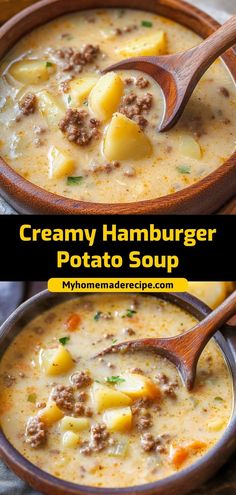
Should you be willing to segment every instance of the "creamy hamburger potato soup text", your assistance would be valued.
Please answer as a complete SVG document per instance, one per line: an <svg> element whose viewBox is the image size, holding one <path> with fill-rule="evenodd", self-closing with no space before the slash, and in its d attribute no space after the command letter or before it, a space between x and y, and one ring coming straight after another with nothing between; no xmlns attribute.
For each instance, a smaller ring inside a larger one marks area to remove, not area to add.
<svg viewBox="0 0 236 495"><path fill-rule="evenodd" d="M109 9L85 11L62 17L35 30L21 40L8 54L0 67L0 154L17 172L30 181L51 192L78 200L113 203L122 202L131 202L159 197L178 191L208 175L223 163L235 149L236 121L235 117L236 103L235 85L228 71L220 60L216 61L200 82L178 125L170 131L161 134L156 131L163 113L163 99L159 88L153 80L144 74L133 71L119 72L101 76L101 70L118 60L131 56L170 54L185 50L200 43L201 39L191 31L172 21L150 13L134 10Z"/></svg>
<svg viewBox="0 0 236 495"><path fill-rule="evenodd" d="M191 393L185 389L175 367L165 359L152 354L142 352L107 355L93 360L94 355L113 343L143 337L169 337L187 330L197 321L187 312L168 302L158 298L127 295L94 295L68 300L37 317L23 329L6 351L0 364L0 417L2 429L9 440L26 458L42 469L60 478L74 482L101 487L123 487L151 482L165 477L193 463L207 452L221 437L230 419L232 404L232 385L230 373L220 350L214 340L209 343L200 359L195 387Z"/></svg>

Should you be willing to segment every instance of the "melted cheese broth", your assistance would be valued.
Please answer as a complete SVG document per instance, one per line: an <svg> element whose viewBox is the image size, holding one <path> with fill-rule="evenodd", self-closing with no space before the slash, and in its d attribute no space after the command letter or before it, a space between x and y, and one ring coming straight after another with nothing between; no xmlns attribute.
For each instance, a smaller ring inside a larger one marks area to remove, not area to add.
<svg viewBox="0 0 236 495"><path fill-rule="evenodd" d="M0 151L2 156L20 175L44 189L63 196L84 201L105 203L132 202L159 197L173 193L193 184L217 169L231 155L235 148L236 122L235 118L236 102L235 85L228 71L220 60L216 61L200 81L179 123L172 130L159 134L156 129L163 113L163 100L159 87L148 77L144 76L149 82L148 89L139 89L133 84L125 86L124 95L134 92L140 98L147 92L153 95L153 104L148 114L142 114L149 121L144 131L152 143L152 152L150 157L139 159L119 160L119 168L113 168L108 174L103 168L108 162L103 153L103 139L108 123L101 125L99 140L93 140L88 146L79 146L68 141L57 125L51 126L38 110L32 114L21 117L20 122L16 117L19 113L18 103L29 92L37 95L42 89L46 89L61 100L65 109L71 107L68 95L60 91L60 83L68 79L71 74L62 71L55 56L55 50L66 47L72 47L78 50L88 42L94 45L99 45L101 53L94 63L85 65L79 77L99 73L104 68L122 58L118 49L132 46L133 41L163 29L167 40L165 52L171 54L189 49L201 42L200 37L186 28L170 20L150 13L133 10L107 9L80 12L62 17L33 31L22 39L11 51L2 62L0 68ZM32 85L21 84L12 77L9 72L13 62L23 58L46 60L44 64L56 63L56 71L47 81ZM74 162L74 169L69 175L81 179L69 182L66 175L59 178L50 178L48 154L52 144L68 154ZM123 81L128 77L136 81L140 74L134 71L118 72ZM185 145L189 137L195 141L190 147ZM36 132L39 127L45 130L40 138ZM85 100L79 109L88 107ZM121 30L123 34L115 34L116 29ZM192 147L197 150L197 155L192 151ZM124 32L131 27L130 32Z"/></svg>
<svg viewBox="0 0 236 495"><path fill-rule="evenodd" d="M232 406L232 385L231 376L221 351L213 340L207 346L200 359L195 387L190 393L185 389L174 366L166 360L149 353L108 354L102 360L90 358L112 343L143 337L170 337L188 330L197 322L189 313L170 303L157 298L127 295L94 295L69 300L40 315L26 326L7 349L0 363L0 418L3 431L15 448L34 464L57 477L74 482L101 487L125 487L150 482L166 477L196 461L215 445L222 435L230 419ZM59 384L70 386L70 376L77 371L84 371L90 374L93 383L84 389L88 395L87 405L93 409L93 415L89 420L90 426L103 423L103 413L96 413L89 391L94 384L105 384L113 390L118 386L107 382L107 378L124 376L135 368L140 368L143 375L158 384L158 376L164 374L175 386L175 397L168 395L160 384L161 396L147 407L152 419L152 426L141 433L137 427L135 413L132 428L126 432L111 432L109 442L100 452L93 451L88 457L79 451L82 443L90 438L89 428L79 433L79 445L73 448L62 446L62 436L59 420L48 428L46 444L38 448L32 448L25 440L25 429L28 418L39 414L38 403L47 401L53 387ZM67 373L52 377L46 376L39 365L39 350L58 347L60 338L69 336L65 348L72 354L74 365ZM167 438L164 451L144 451L141 445L141 436L148 432L156 439L160 434ZM80 323L74 331L69 331L66 323L72 314L79 315ZM135 333L129 336L126 329L132 329ZM118 444L120 452L115 449Z"/></svg>

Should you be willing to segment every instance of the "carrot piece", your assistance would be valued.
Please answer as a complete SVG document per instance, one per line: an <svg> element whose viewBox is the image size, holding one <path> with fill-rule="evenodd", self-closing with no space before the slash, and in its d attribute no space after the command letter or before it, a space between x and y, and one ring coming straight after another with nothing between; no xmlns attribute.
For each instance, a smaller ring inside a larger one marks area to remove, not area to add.
<svg viewBox="0 0 236 495"><path fill-rule="evenodd" d="M184 447L179 446L177 447L172 447L171 450L171 456L170 456L172 464L173 464L176 469L179 469L188 457L190 452L189 451L188 449Z"/></svg>
<svg viewBox="0 0 236 495"><path fill-rule="evenodd" d="M69 317L66 322L66 326L68 330L72 332L76 330L79 325L81 321L81 319L80 315L76 313L72 313Z"/></svg>
<svg viewBox="0 0 236 495"><path fill-rule="evenodd" d="M206 448L207 446L206 442L200 441L201 440L196 440L194 441L190 444L189 444L187 448L191 449L192 451L197 452L200 450L202 450Z"/></svg>

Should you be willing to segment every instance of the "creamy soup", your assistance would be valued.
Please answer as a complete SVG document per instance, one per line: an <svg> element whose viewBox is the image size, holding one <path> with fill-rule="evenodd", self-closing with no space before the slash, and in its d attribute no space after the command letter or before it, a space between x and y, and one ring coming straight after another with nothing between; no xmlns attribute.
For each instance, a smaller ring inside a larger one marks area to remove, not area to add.
<svg viewBox="0 0 236 495"><path fill-rule="evenodd" d="M170 303L154 297L119 295L95 295L71 299L40 315L27 325L15 339L5 353L0 364L0 416L2 429L9 440L25 457L42 469L62 479L99 487L122 487L151 482L165 477L193 463L213 447L222 435L230 419L232 404L232 388L231 375L218 345L212 340L201 355L194 390L189 393L183 385L175 367L168 361L151 353L138 352L108 355L94 359L94 355L113 343L144 337L168 337L184 332L197 322L189 313Z"/></svg>
<svg viewBox="0 0 236 495"><path fill-rule="evenodd" d="M65 16L35 30L23 38L11 51L2 62L0 68L0 151L2 156L17 172L30 181L47 190L66 197L85 201L108 202L131 202L159 197L176 192L198 181L216 169L231 155L235 147L236 122L235 118L236 102L235 85L227 69L220 60L216 61L199 83L179 123L170 131L158 134L157 129L163 114L163 99L160 89L150 77L135 71L114 72L101 77L101 70L113 63L129 56L171 54L188 49L202 42L199 36L179 24L154 14L135 10L107 9L86 11Z"/></svg>

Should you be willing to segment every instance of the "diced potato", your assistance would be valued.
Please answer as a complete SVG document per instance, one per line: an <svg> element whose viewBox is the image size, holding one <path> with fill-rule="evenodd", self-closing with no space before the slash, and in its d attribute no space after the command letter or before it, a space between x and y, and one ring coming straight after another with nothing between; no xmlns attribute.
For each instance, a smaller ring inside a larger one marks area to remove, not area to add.
<svg viewBox="0 0 236 495"><path fill-rule="evenodd" d="M93 88L89 96L89 107L95 116L97 118L103 121L107 121L113 114L117 109L119 105L121 97L123 93L124 84L121 78L115 72L111 72L106 74L101 77Z"/></svg>
<svg viewBox="0 0 236 495"><path fill-rule="evenodd" d="M104 139L104 154L106 158L111 161L132 159L137 160L151 155L152 147L148 138L139 127L138 124L128 118L124 115L119 113L115 113L108 127L106 135Z"/></svg>
<svg viewBox="0 0 236 495"><path fill-rule="evenodd" d="M115 390L105 385L94 382L91 388L91 395L94 406L98 412L111 408L116 407L128 406L133 402L128 396L121 392Z"/></svg>
<svg viewBox="0 0 236 495"><path fill-rule="evenodd" d="M39 363L45 374L49 376L54 376L65 373L71 369L74 364L70 352L62 346L57 347L59 348L51 349L41 349L39 357Z"/></svg>
<svg viewBox="0 0 236 495"><path fill-rule="evenodd" d="M218 431L222 430L225 426L225 420L223 419L218 418L218 419L213 420L209 422L207 426L208 426L209 431Z"/></svg>
<svg viewBox="0 0 236 495"><path fill-rule="evenodd" d="M194 159L199 160L202 158L202 153L201 148L199 144L192 136L188 135L183 135L182 137L181 135L180 146L180 152L184 155Z"/></svg>
<svg viewBox="0 0 236 495"><path fill-rule="evenodd" d="M60 425L61 431L65 432L66 431L71 431L75 433L88 429L90 425L88 418L77 418L70 416L65 416L62 420Z"/></svg>
<svg viewBox="0 0 236 495"><path fill-rule="evenodd" d="M151 379L139 374L131 373L127 373L121 377L125 380L116 384L116 389L126 394L130 397L135 399L144 397L154 399L160 397L161 393L159 388Z"/></svg>
<svg viewBox="0 0 236 495"><path fill-rule="evenodd" d="M131 57L150 56L154 56L158 55L165 54L167 50L167 42L166 35L164 31L159 30L154 33L149 34L144 36L138 37L133 40L131 40L123 46L122 46L117 49L117 53L122 57Z"/></svg>
<svg viewBox="0 0 236 495"><path fill-rule="evenodd" d="M49 164L49 177L52 178L60 178L70 174L73 171L74 167L74 161L72 157L68 154L60 150L55 146L51 146L49 150L48 156Z"/></svg>
<svg viewBox="0 0 236 495"><path fill-rule="evenodd" d="M132 412L130 407L126 407L124 408L120 408L107 410L104 414L103 417L104 422L106 425L108 430L113 432L120 431L125 432L123 431L128 431L131 429L132 423Z"/></svg>
<svg viewBox="0 0 236 495"><path fill-rule="evenodd" d="M11 65L9 71L12 77L18 81L24 84L38 84L44 82L48 80L51 74L55 72L55 65L48 62L44 60L38 60L24 59L16 62Z"/></svg>
<svg viewBox="0 0 236 495"><path fill-rule="evenodd" d="M59 121L63 118L65 113L65 109L61 100L58 96L52 94L46 90L43 90L37 93L38 105L39 109L43 117L45 117L50 127L57 128Z"/></svg>
<svg viewBox="0 0 236 495"><path fill-rule="evenodd" d="M95 85L98 80L98 76L94 75L91 74L83 77L77 78L71 81L69 85L69 91L68 93L71 98L71 106L78 106L82 105L84 101L88 96L92 89Z"/></svg>
<svg viewBox="0 0 236 495"><path fill-rule="evenodd" d="M71 431L66 431L68 432L65 432L62 438L62 443L63 447L68 448L75 448L79 443L79 436L75 433Z"/></svg>
<svg viewBox="0 0 236 495"><path fill-rule="evenodd" d="M217 307L227 296L228 290L226 282L188 282L188 292L199 298L213 309Z"/></svg>
<svg viewBox="0 0 236 495"><path fill-rule="evenodd" d="M64 415L63 413L58 407L55 402L50 400L45 408L40 411L38 415L42 421L46 426L50 426L62 419Z"/></svg>

